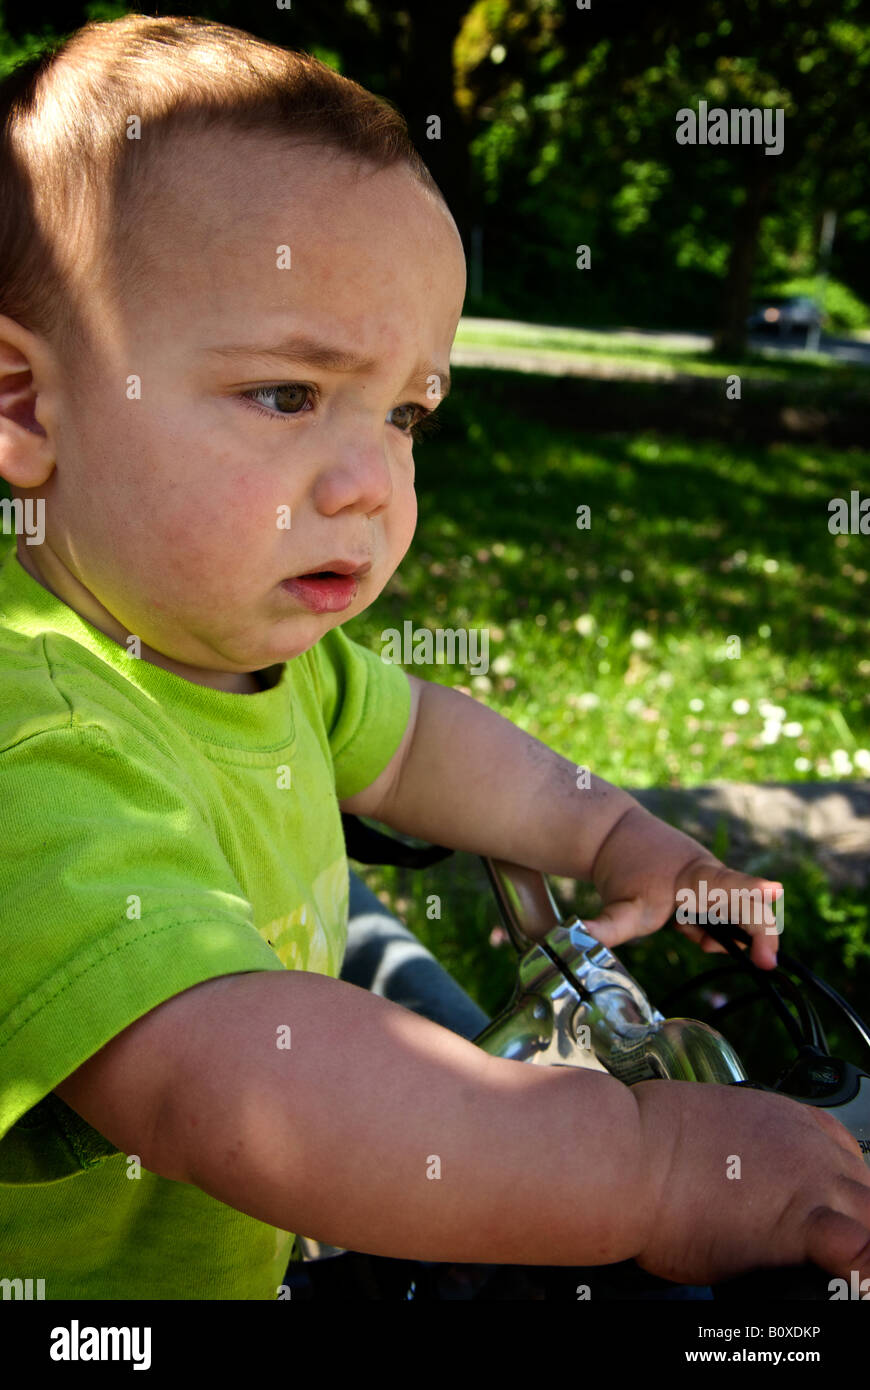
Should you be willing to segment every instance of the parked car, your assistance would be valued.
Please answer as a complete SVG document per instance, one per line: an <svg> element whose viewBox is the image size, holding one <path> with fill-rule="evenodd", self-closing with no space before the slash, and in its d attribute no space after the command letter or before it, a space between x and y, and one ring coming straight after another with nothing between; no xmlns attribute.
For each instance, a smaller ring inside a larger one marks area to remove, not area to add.
<svg viewBox="0 0 870 1390"><path fill-rule="evenodd" d="M746 320L747 328L756 332L771 332L783 336L796 332L807 333L814 326L821 325L823 314L818 304L808 296L769 296L757 302L752 313Z"/></svg>

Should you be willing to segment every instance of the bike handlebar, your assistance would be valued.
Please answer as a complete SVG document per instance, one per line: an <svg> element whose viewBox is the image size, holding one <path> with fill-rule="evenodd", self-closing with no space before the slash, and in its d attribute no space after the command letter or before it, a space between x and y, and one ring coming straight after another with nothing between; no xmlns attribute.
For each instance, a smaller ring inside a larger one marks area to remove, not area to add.
<svg viewBox="0 0 870 1390"><path fill-rule="evenodd" d="M473 1041L492 1054L545 1065L590 1066L610 1073L627 1085L650 1079L716 1082L773 1091L798 1102L830 1109L857 1140L870 1167L870 1075L810 1043L799 1046L797 1059L775 1088L749 1080L740 1059L722 1034L695 1019L666 1019L651 1002L639 984L606 946L590 935L577 917L563 920L543 874L505 861L483 858L509 937L519 957L517 985L511 1004ZM715 1298L725 1301L784 1300L830 1301L832 1276L811 1262L796 1266L759 1268L716 1283Z"/></svg>

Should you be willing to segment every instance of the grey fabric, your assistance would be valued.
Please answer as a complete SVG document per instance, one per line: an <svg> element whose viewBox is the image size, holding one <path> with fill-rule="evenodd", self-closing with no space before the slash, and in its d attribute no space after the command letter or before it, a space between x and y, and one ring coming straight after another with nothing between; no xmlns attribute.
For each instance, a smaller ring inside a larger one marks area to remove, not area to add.
<svg viewBox="0 0 870 1390"><path fill-rule="evenodd" d="M403 1006L471 1040L490 1023L489 1017L449 974L406 926L394 916L351 869L348 941L340 978Z"/></svg>

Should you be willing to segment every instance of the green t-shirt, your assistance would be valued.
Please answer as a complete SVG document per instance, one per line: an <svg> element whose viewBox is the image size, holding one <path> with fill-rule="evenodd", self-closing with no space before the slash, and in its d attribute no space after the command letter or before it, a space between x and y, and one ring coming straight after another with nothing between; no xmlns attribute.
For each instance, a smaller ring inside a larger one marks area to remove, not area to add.
<svg viewBox="0 0 870 1390"><path fill-rule="evenodd" d="M347 940L348 870L338 802L374 782L399 745L410 713L410 687L404 672L333 628L313 648L277 667L278 683L252 696L214 691L135 658L36 582L18 560L14 536L0 538L0 1276L44 1281L45 1299L276 1299L294 1236L250 1217L191 1186L160 1177L136 1166L53 1094L53 1087L126 1027L164 1001L202 981L236 972L297 969L338 977Z"/></svg>

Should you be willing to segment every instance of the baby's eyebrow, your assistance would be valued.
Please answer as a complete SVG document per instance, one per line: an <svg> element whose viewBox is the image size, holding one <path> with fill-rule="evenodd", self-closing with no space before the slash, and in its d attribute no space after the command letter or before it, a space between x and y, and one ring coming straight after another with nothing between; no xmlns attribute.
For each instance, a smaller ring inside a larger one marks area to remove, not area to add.
<svg viewBox="0 0 870 1390"><path fill-rule="evenodd" d="M338 373L365 372L374 370L378 364L375 359L365 357L349 349L333 346L307 336L295 336L273 346L249 345L216 346L204 349L208 355L228 359L240 357L266 359L297 365L303 364ZM419 362L406 385L423 390L427 388L431 377L437 377L441 389L439 399L444 400L450 392L451 382L449 370Z"/></svg>

